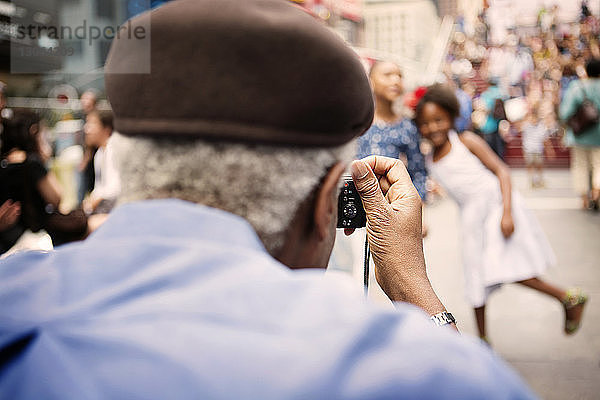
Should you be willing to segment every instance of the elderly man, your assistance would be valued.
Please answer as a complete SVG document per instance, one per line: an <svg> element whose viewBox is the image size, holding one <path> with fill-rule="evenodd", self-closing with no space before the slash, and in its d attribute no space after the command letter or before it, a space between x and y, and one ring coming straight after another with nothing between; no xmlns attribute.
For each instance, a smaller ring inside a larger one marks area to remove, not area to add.
<svg viewBox="0 0 600 400"><path fill-rule="evenodd" d="M453 328L433 325L430 315L441 325L450 320L427 280L421 242L420 200L403 165L396 160L375 157L352 163L352 173L368 214L368 232L379 281L398 310L387 310L367 302L350 278L322 274L333 245L340 178L354 151L353 138L367 130L374 113L368 81L356 56L336 36L298 8L281 0L179 0L137 17L124 29L152 26L150 75L121 73L143 62L142 44L122 34L113 44L106 68L106 88L114 109L117 132L113 139L123 184L121 202L104 225L84 242L50 252L15 255L0 264L0 348L3 353L0 398L199 398L214 399L461 398L529 398L533 395L504 363L481 345L462 338Z"/></svg>

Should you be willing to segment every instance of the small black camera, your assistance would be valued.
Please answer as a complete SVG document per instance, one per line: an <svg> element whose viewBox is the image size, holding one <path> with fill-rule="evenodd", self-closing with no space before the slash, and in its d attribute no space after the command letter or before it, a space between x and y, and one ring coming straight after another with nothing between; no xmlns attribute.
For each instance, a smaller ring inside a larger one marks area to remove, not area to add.
<svg viewBox="0 0 600 400"><path fill-rule="evenodd" d="M366 226L366 214L360 197L350 174L344 174L342 179L343 183L341 191L338 200L338 219L337 228L361 228Z"/></svg>

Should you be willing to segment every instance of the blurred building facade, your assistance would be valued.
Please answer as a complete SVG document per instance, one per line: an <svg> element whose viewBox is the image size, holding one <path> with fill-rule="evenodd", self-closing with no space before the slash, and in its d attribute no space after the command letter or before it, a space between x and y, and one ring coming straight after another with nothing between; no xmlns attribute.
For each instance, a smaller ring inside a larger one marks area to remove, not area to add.
<svg viewBox="0 0 600 400"><path fill-rule="evenodd" d="M459 0L435 0L436 7L438 11L438 15L442 17L446 15L456 17L459 15L459 3L458 5Z"/></svg>
<svg viewBox="0 0 600 400"><path fill-rule="evenodd" d="M330 28L344 39L348 44L356 46L361 44L363 40L363 14L364 0L289 0L305 8L325 22Z"/></svg>
<svg viewBox="0 0 600 400"><path fill-rule="evenodd" d="M126 19L150 8L157 1L148 0L0 0L0 79L8 84L8 96L27 97L46 97L59 85L71 85L79 94L91 86L103 91L102 69L111 44L110 34L114 35L118 28ZM101 31L100 37L91 36L92 27Z"/></svg>
<svg viewBox="0 0 600 400"><path fill-rule="evenodd" d="M364 10L364 46L371 49L394 54L418 62L423 62L427 60L431 46L439 30L440 22L435 6L431 0L366 0Z"/></svg>
<svg viewBox="0 0 600 400"><path fill-rule="evenodd" d="M462 20L462 30L470 35L474 35L474 29L476 25L479 15L484 11L486 5L484 0L458 0L457 8L458 10L458 15Z"/></svg>

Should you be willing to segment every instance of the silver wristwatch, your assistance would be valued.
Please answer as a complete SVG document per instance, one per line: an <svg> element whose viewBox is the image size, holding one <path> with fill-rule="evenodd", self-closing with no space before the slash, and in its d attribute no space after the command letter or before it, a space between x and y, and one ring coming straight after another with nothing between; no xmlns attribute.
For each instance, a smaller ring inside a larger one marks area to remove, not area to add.
<svg viewBox="0 0 600 400"><path fill-rule="evenodd" d="M446 325L452 323L456 324L456 320L452 314L446 311L439 313L430 317L431 320L435 325L440 326Z"/></svg>

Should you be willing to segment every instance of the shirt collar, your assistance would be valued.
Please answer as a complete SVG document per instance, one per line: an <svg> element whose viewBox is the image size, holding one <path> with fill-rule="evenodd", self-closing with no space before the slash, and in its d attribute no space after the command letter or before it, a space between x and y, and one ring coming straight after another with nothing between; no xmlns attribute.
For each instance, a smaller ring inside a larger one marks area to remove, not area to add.
<svg viewBox="0 0 600 400"><path fill-rule="evenodd" d="M114 209L105 223L87 239L87 241L129 239L133 237L139 237L142 241L144 237L157 236L178 240L182 242L207 241L244 247L266 252L255 231L247 221L236 215L221 210L177 199L158 199L123 204Z"/></svg>

